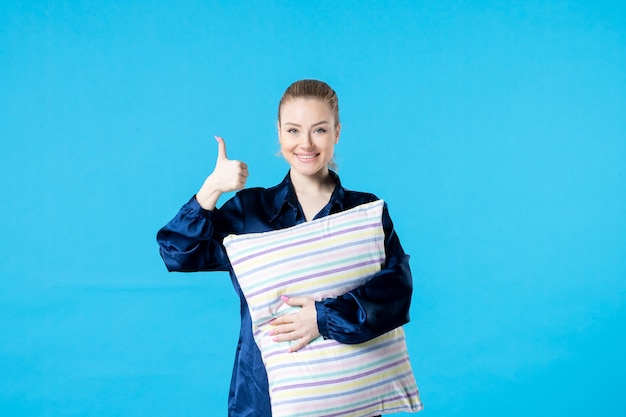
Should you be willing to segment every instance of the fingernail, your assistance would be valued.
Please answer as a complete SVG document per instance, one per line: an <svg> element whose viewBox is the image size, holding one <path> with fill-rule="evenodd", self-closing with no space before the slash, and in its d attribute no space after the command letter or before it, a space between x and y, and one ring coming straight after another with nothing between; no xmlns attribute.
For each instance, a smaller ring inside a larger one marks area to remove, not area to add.
<svg viewBox="0 0 626 417"><path fill-rule="evenodd" d="M281 300L286 301L290 298L289 297L285 295L282 295L281 298Z"/></svg>
<svg viewBox="0 0 626 417"><path fill-rule="evenodd" d="M272 340L274 342L278 342L278 340L279 342L278 337L273 337Z"/></svg>

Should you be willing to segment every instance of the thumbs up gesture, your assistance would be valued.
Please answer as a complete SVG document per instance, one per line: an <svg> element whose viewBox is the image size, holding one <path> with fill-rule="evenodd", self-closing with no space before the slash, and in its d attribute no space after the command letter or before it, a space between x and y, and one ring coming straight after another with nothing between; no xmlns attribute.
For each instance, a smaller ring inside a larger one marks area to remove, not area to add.
<svg viewBox="0 0 626 417"><path fill-rule="evenodd" d="M196 198L201 207L207 210L214 210L220 195L224 193L243 189L247 180L248 174L248 169L246 163L236 160L231 160L227 158L225 141L220 136L215 136L218 146L218 154L214 170L207 178L201 188L196 195Z"/></svg>

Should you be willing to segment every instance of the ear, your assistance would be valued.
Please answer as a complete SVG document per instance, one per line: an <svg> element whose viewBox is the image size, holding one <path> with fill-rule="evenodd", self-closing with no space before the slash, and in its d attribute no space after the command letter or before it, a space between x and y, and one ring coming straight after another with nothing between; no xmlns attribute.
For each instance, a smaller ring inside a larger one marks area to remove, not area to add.
<svg viewBox="0 0 626 417"><path fill-rule="evenodd" d="M335 130L335 142L333 143L337 144L339 141L341 126L341 125L342 124L338 123Z"/></svg>

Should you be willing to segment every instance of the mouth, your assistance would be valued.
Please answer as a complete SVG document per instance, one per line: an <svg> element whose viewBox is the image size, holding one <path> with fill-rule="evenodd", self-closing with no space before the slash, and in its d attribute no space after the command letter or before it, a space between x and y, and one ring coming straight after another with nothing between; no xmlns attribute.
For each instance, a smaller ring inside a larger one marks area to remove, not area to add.
<svg viewBox="0 0 626 417"><path fill-rule="evenodd" d="M294 153L294 156L298 159L302 161L310 161L320 155L319 153L313 154L302 154Z"/></svg>

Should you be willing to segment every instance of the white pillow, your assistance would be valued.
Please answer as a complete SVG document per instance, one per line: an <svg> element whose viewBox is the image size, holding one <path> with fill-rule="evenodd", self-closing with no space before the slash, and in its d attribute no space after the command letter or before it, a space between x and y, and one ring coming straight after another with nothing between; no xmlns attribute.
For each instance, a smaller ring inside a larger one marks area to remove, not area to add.
<svg viewBox="0 0 626 417"><path fill-rule="evenodd" d="M365 283L380 270L385 261L384 234L382 223L383 201L378 200L339 213L284 229L261 233L227 236L223 241L233 268L248 304L252 320L254 338L261 352L268 375L273 417L322 416L362 417L395 412L415 412L423 409L409 360L403 331L401 327L365 343L348 345L319 337L297 352L289 352L290 342L276 343L269 334L271 320L294 309L281 300L281 295L310 297L316 300L337 297Z"/></svg>

